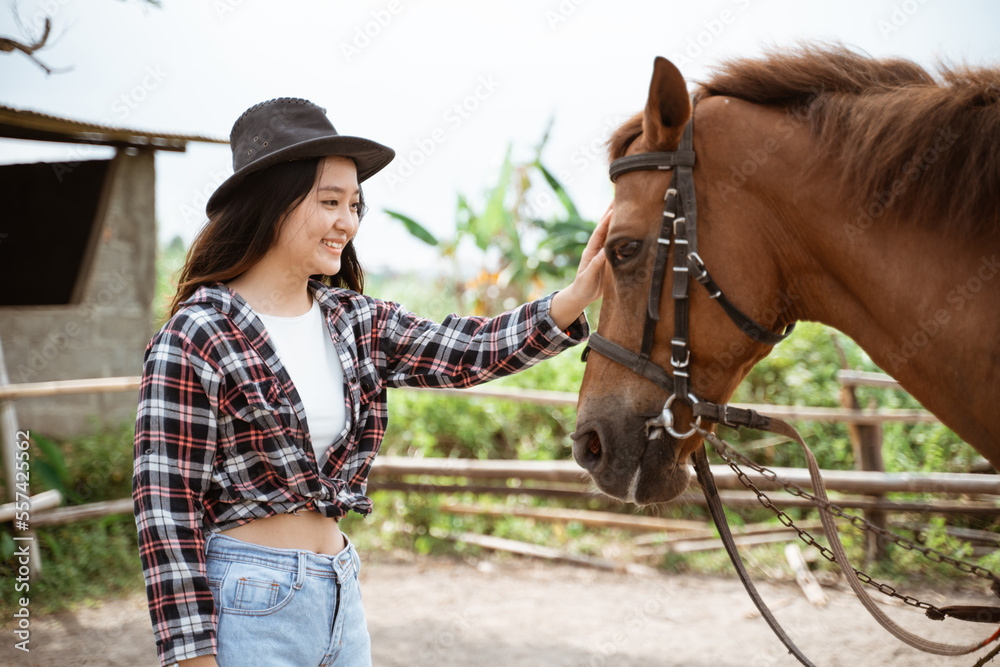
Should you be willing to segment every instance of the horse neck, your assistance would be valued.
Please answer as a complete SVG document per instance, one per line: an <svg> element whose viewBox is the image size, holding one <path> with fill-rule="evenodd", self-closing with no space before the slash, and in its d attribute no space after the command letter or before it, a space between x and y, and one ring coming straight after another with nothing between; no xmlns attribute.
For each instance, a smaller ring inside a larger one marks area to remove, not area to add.
<svg viewBox="0 0 1000 667"><path fill-rule="evenodd" d="M830 187L805 189L815 195L796 202L796 214L783 220L774 217L774 224L794 225L795 234L777 233L795 240L799 250L774 257L784 275L801 279L798 285L804 295L797 314L800 319L820 321L847 334L868 353L872 360L898 380L902 386L970 443L1000 442L1000 419L990 417L1000 380L1000 355L996 340L1000 325L1000 255L995 238L970 239L947 231L946 221L897 220L887 195L874 197L868 204L831 212ZM916 188L909 196L920 196Z"/></svg>
<svg viewBox="0 0 1000 667"><path fill-rule="evenodd" d="M740 258L741 274L726 282L742 304L783 293L794 296L778 325L797 320L819 321L847 334L930 411L1000 467L1000 411L994 410L1000 384L1000 262L996 231L974 240L948 231L948 221L900 220L892 197L921 197L920 181L908 183L905 192L881 193L859 204L846 204L829 174L803 168L816 154L808 124L785 111L730 98L708 97L696 106L695 145L700 167L697 171L707 217L723 224L705 226L713 241L702 245L705 258L715 245L720 258Z"/></svg>

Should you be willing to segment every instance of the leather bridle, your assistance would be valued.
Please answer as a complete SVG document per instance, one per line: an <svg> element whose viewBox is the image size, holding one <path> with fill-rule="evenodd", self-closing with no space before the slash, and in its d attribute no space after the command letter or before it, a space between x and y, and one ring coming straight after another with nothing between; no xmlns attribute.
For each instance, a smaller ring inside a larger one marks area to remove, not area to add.
<svg viewBox="0 0 1000 667"><path fill-rule="evenodd" d="M759 424L748 411L699 399L690 388L689 301L691 276L708 290L710 299L716 300L736 326L751 339L767 345L775 345L789 336L794 328L794 323L778 334L752 319L731 302L711 276L698 252L697 211L693 177L695 154L693 147L693 116L685 126L677 151L635 154L617 159L610 164L610 177L613 182L622 174L638 170L673 170L672 179L664 197L663 215L651 279L641 349L636 353L595 333L590 336L584 358L593 350L648 379L669 394L660 416L648 422L647 429L658 426L680 441L695 434L703 418L726 425L759 428ZM671 372L650 361L657 326L660 319L660 303L665 271L671 244L674 248L672 295L674 303L674 331L671 343ZM675 428L672 407L676 400L689 404L694 412L695 423L686 431L680 432Z"/></svg>

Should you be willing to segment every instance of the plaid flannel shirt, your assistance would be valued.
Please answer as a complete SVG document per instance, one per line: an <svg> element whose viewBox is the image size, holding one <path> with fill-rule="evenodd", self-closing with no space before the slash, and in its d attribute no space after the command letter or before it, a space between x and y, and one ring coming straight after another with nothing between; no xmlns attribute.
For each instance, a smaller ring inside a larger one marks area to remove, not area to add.
<svg viewBox="0 0 1000 667"><path fill-rule="evenodd" d="M269 340L262 321L239 295L219 283L199 288L151 340L146 350L136 423L133 493L140 552L159 657L163 664L215 652L217 613L205 573L205 531L222 531L259 518L306 508L336 519L353 510L367 516L372 501L365 496L367 477L387 426L387 387L466 387L522 370L581 341L590 333L584 316L563 333L549 316L551 295L494 318L448 316L441 324L409 314L401 306L310 281L310 287L319 303L345 371L345 406L350 425L347 435L315 460L301 400Z"/></svg>

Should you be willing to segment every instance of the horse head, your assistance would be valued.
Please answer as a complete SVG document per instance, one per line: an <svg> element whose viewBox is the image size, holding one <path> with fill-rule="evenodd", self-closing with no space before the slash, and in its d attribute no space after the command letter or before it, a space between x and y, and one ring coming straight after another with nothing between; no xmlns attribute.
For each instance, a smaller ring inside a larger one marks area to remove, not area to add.
<svg viewBox="0 0 1000 667"><path fill-rule="evenodd" d="M709 292L695 285L692 277L688 303L690 333L687 394L674 397L660 385L602 354L590 354L580 392L573 450L575 460L590 473L598 488L611 496L641 504L665 502L683 493L691 479L687 460L704 439L689 426L695 423L691 406L697 401L725 403L752 367L772 350L771 345L753 340L731 320ZM747 158L747 147L768 139L752 129L751 119L742 115L751 105L712 96L699 103L693 143L697 161L692 173L697 195L699 258L711 268L714 280L740 309L763 327L775 332L794 322L792 311L797 297L782 280L781 270L773 260L773 244L781 241L761 234L753 220L766 214L758 200L730 184L729 166ZM640 351L644 337L649 299L654 273L663 274L649 363L670 372L679 370L670 348L675 334L675 303L671 293L677 243L664 243L661 234L665 197L675 169L638 169L617 176L611 224L604 250L609 261L597 334L627 351ZM694 108L681 72L668 60L656 58L646 108L618 129L610 142L610 160L646 153L676 151ZM668 245L669 254L662 270L654 268L659 246ZM719 182L728 184L728 189L716 187Z"/></svg>

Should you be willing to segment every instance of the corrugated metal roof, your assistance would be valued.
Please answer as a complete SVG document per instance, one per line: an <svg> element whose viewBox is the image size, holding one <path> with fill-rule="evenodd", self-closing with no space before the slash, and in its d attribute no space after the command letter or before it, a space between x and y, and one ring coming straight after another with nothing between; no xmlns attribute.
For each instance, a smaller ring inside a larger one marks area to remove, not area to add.
<svg viewBox="0 0 1000 667"><path fill-rule="evenodd" d="M229 144L228 140L198 135L187 135L145 131L105 125L60 117L36 111L0 105L0 137L33 140L107 145L177 151L184 151L189 141L223 144Z"/></svg>

